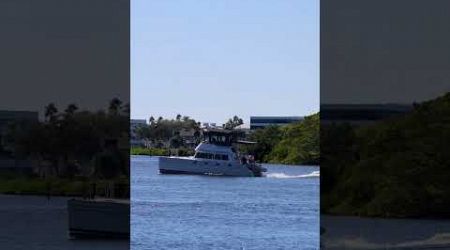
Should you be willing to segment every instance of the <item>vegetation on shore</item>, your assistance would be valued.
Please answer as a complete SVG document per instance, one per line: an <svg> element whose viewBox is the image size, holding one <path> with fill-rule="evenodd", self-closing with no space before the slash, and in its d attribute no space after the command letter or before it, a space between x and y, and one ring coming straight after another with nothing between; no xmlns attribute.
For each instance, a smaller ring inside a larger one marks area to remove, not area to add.
<svg viewBox="0 0 450 250"><path fill-rule="evenodd" d="M321 148L322 152L321 167L321 210L326 213L333 214L384 217L427 217L431 216L450 217L450 157L448 145L450 138L450 92L444 96L419 104L415 104L412 112L403 116L382 121L370 126L354 127L347 124L333 125L323 127L321 133Z"/></svg>
<svg viewBox="0 0 450 250"><path fill-rule="evenodd" d="M254 154L257 161L271 163L298 165L318 165L320 156L319 145L319 126L320 122L318 113L305 117L304 120L284 126L271 126L257 130L251 134L249 139L257 142L255 146L250 146L245 149L248 153Z"/></svg>
<svg viewBox="0 0 450 250"><path fill-rule="evenodd" d="M183 130L188 131L193 134L192 138L195 143L196 144L200 143L201 137L201 124L188 116L183 116L179 114L173 119L168 119L161 117L155 119L152 115L149 119L149 124L141 126L136 132L138 139L145 139L153 145L153 148L145 149L139 148L132 149L132 154L161 155L166 155L161 148L167 147L172 149L187 148L187 146L181 135ZM222 126L227 129L233 129L238 126L243 124L243 120L236 116L232 117ZM168 146L167 144L163 142L168 142Z"/></svg>
<svg viewBox="0 0 450 250"><path fill-rule="evenodd" d="M140 155L159 156L167 156L169 155L169 151L167 149L161 148L153 148L135 147L131 147L130 150L130 154L133 155Z"/></svg>
<svg viewBox="0 0 450 250"><path fill-rule="evenodd" d="M6 126L0 145L0 158L8 160L26 161L30 166L26 173L19 169L2 169L0 180L0 192L9 193L23 193L44 194L43 189L44 183L53 183L52 192L58 195L81 195L79 179L84 179L88 182L94 181L99 184L106 180L115 181L118 177L128 180L129 172L129 105L124 105L119 99L115 98L110 101L107 111L100 110L96 112L88 111L79 111L77 105L71 104L61 113L55 104L51 103L45 107L45 121L20 120L11 122Z"/></svg>
<svg viewBox="0 0 450 250"><path fill-rule="evenodd" d="M302 164L318 165L320 156L319 147L319 113L306 117L302 121L284 126L271 126L257 130L251 133L248 139L257 142L257 145L245 146L241 146L241 150L245 153L254 155L256 160L260 162L297 165ZM200 123L186 116L177 115L176 119L165 119L161 117L156 120L152 117L150 119L150 124L139 129L137 132L138 137L150 141L155 147L148 148L138 147L132 147L130 151L132 155L143 155L162 156L173 154L184 156L194 154L193 150L187 147L180 136L181 129L191 129L195 130L194 139L197 145L201 141ZM235 116L224 123L223 127L229 129L234 129L244 123L241 118ZM168 150L161 141L168 141Z"/></svg>
<svg viewBox="0 0 450 250"><path fill-rule="evenodd" d="M134 153L143 153L153 155L166 155L156 149L162 148L168 146L171 148L177 148L185 146L180 134L182 130L190 130L194 131L194 138L196 141L200 140L200 122L198 122L188 116L182 116L178 114L175 119L165 119L162 117L157 118L159 119L154 119L152 115L149 120L149 124L141 126L136 132L139 139L146 139L154 145L155 149L151 149L144 151L140 149L135 149ZM169 142L169 145L164 145L164 142Z"/></svg>
<svg viewBox="0 0 450 250"><path fill-rule="evenodd" d="M0 178L1 181L0 186L0 193L6 194L27 195L65 196L78 197L82 197L94 192L94 186L96 196L105 196L104 192L108 182L104 180L99 180L95 181L84 178L66 179L68 178L51 178L47 179L18 176L13 177L15 178L8 179ZM128 197L129 195L128 178L118 178L114 181L115 185L115 192L118 197Z"/></svg>
<svg viewBox="0 0 450 250"><path fill-rule="evenodd" d="M172 155L183 156L190 156L194 154L194 149L182 147L174 149L158 148L153 148L135 147L131 147L130 152L131 155L138 155L159 156L168 156Z"/></svg>

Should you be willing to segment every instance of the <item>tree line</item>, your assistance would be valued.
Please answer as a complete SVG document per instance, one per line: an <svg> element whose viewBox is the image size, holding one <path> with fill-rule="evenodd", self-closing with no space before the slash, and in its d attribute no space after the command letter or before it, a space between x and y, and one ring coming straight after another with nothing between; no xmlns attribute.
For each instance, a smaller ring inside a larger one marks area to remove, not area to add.
<svg viewBox="0 0 450 250"><path fill-rule="evenodd" d="M149 119L148 124L139 127L136 132L139 139L145 139L149 141L157 148L161 148L165 146L164 142L169 142L168 148L181 148L187 146L181 135L182 130L186 130L191 132L194 140L194 144L200 143L201 139L201 123L188 116L183 116L178 113L174 119L168 119L160 116L156 120L152 115ZM243 120L237 116L235 116L222 125L223 128L228 129L233 129L243 124ZM137 153L137 150L133 151Z"/></svg>
<svg viewBox="0 0 450 250"><path fill-rule="evenodd" d="M307 164L318 165L320 156L319 147L319 113L318 113L305 117L304 120L291 124L283 126L270 126L256 130L250 135L249 139L258 143L255 145L245 147L246 152L254 155L257 161L269 163L292 164Z"/></svg>
<svg viewBox="0 0 450 250"><path fill-rule="evenodd" d="M120 99L114 98L109 103L107 109L95 112L89 111L80 111L76 104L69 104L61 113L53 102L45 106L45 121L18 121L9 123L2 138L1 144L4 152L8 152L13 159L28 159L37 163L41 176L70 177L76 175L87 175L93 171L93 158L105 149L105 142L112 141L126 149L119 149L122 159L122 174L128 174L128 159L129 121L129 104L124 105Z"/></svg>
<svg viewBox="0 0 450 250"><path fill-rule="evenodd" d="M369 126L354 127L347 124L336 124L322 127L321 136L321 210L327 213L335 214L386 217L450 217L450 157L448 146L450 139L450 92L443 96L433 100L414 105L414 109L409 113L402 116L381 121Z"/></svg>
<svg viewBox="0 0 450 250"><path fill-rule="evenodd" d="M257 145L241 146L240 149L244 153L254 155L256 160L260 162L287 164L299 164L318 165L320 156L319 147L319 112L313 115L305 117L304 120L291 124L283 126L270 126L252 131L247 139L257 142ZM138 149L134 148L131 150L132 154L168 155L168 151L163 151L157 149L159 148L165 148L164 141L169 142L168 148L185 149L186 145L180 135L180 130L185 129L195 131L194 135L195 145L201 142L201 127L199 122L187 116L178 115L173 119L167 119L160 117L157 119L150 117L148 124L139 128L137 134L139 138L149 140L154 147L147 149ZM236 129L243 124L243 120L237 116L234 116L221 126L226 129ZM189 151L185 154L193 153Z"/></svg>
<svg viewBox="0 0 450 250"><path fill-rule="evenodd" d="M155 120L153 116L149 117L149 122L147 125L141 126L136 131L138 138L142 139L146 139L150 141L154 146L159 148L164 147L164 142L168 141L170 147L175 148L179 148L185 146L182 138L180 134L183 129L192 131L196 141L200 140L201 131L200 130L201 124L188 116L183 116L178 114L175 119L164 119L162 116Z"/></svg>

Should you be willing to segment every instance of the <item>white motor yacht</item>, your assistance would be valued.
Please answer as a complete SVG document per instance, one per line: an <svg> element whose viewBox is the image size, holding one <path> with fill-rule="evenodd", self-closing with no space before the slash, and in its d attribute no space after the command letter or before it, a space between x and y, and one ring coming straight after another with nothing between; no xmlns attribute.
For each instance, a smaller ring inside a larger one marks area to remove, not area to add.
<svg viewBox="0 0 450 250"><path fill-rule="evenodd" d="M236 149L235 144L253 144L253 142L238 140L242 133L234 130L216 129L208 129L203 132L205 140L196 147L194 156L186 157L159 157L159 170L161 174L186 174L201 175L226 176L261 177L266 170L265 168L244 156L240 155Z"/></svg>

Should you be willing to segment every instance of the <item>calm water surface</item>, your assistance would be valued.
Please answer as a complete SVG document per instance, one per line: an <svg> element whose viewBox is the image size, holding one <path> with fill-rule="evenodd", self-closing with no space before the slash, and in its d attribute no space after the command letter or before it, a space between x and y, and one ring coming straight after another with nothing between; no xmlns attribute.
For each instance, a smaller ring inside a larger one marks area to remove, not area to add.
<svg viewBox="0 0 450 250"><path fill-rule="evenodd" d="M450 220L438 219L405 219L369 218L350 216L333 216L321 215L321 225L326 232L322 235L322 239L321 244L327 249L425 249L450 249Z"/></svg>
<svg viewBox="0 0 450 250"><path fill-rule="evenodd" d="M158 170L158 158L143 156L133 156L131 160L132 173L131 240L131 250L144 249L317 249L319 245L319 188L318 167L300 166L266 165L268 169L267 177L262 178L194 176L184 175L159 175Z"/></svg>

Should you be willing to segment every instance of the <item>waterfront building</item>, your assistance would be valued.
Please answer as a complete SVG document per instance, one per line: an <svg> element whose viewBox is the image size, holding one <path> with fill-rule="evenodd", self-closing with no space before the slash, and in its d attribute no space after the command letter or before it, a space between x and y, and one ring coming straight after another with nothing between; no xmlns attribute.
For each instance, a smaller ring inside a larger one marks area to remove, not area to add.
<svg viewBox="0 0 450 250"><path fill-rule="evenodd" d="M299 116L251 116L250 119L250 129L252 130L260 128L262 128L273 125L285 125L303 120L303 117Z"/></svg>
<svg viewBox="0 0 450 250"><path fill-rule="evenodd" d="M206 129L209 128L216 128L218 127L216 123L211 123L205 122L203 123L202 124L202 128Z"/></svg>
<svg viewBox="0 0 450 250"><path fill-rule="evenodd" d="M321 110L320 115L321 123L348 123L352 125L360 125L371 124L377 121L386 119L405 114L413 110L413 105L389 104L326 104L321 106Z"/></svg>
<svg viewBox="0 0 450 250"><path fill-rule="evenodd" d="M200 137L200 131L195 130L197 129L189 128L183 128L179 131L179 135L182 139L185 145L189 146L187 147L195 148L195 147L197 143L196 138Z"/></svg>

